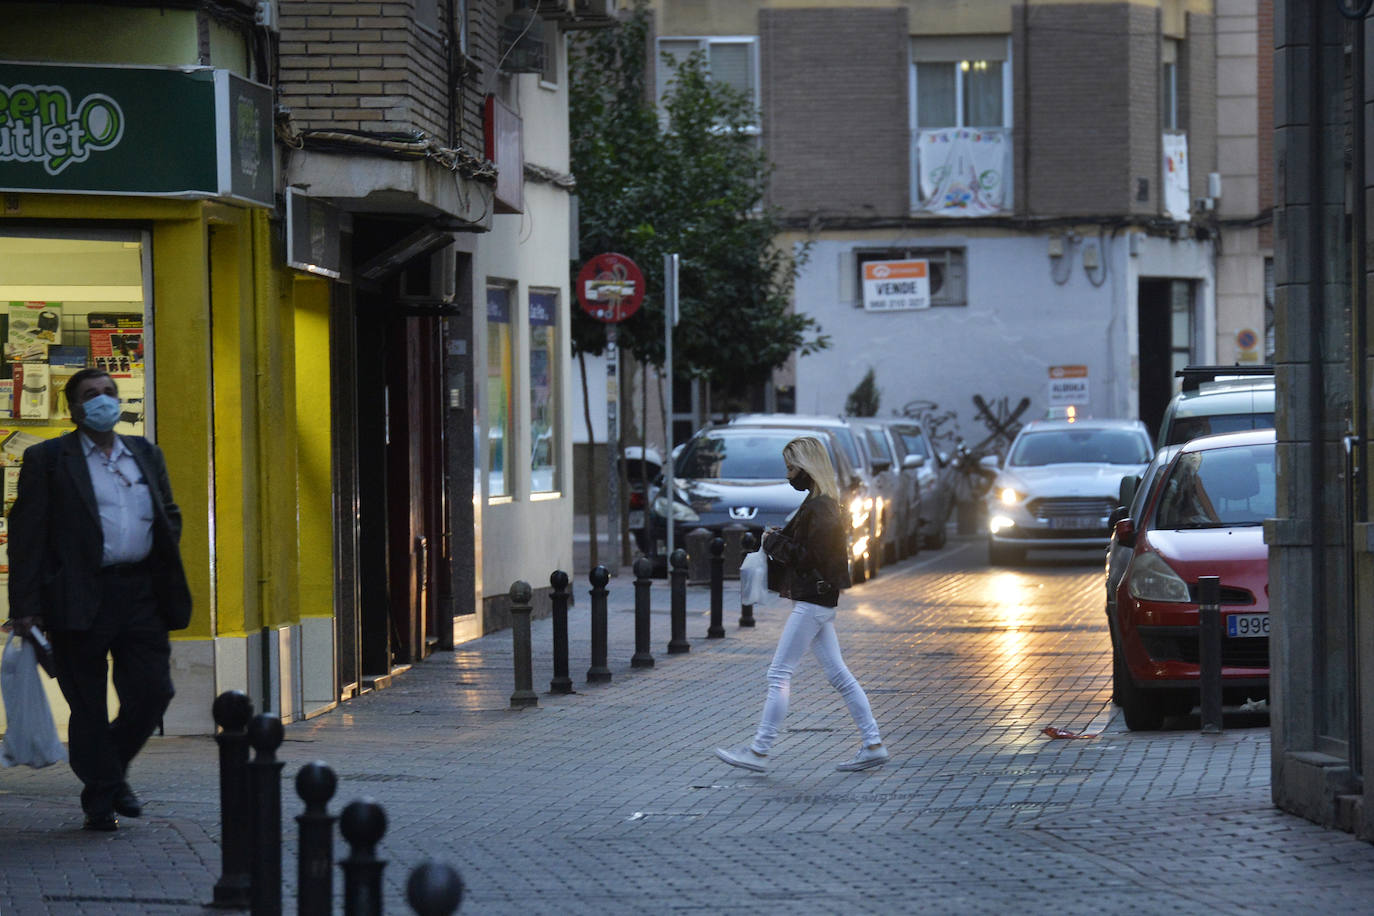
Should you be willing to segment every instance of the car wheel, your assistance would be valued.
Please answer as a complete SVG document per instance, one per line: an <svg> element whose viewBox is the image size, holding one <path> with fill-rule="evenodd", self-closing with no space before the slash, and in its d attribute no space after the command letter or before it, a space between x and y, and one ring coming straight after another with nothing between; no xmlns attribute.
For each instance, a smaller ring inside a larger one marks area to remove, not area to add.
<svg viewBox="0 0 1374 916"><path fill-rule="evenodd" d="M1151 696L1150 691L1143 690L1135 684L1120 652L1113 651L1113 672L1114 694L1121 709L1128 729L1132 731L1156 731L1162 727L1165 714L1165 708L1160 698Z"/></svg>
<svg viewBox="0 0 1374 916"><path fill-rule="evenodd" d="M998 544L989 540L988 552L990 565L1006 566L1018 565L1024 562L1025 556L1025 549Z"/></svg>

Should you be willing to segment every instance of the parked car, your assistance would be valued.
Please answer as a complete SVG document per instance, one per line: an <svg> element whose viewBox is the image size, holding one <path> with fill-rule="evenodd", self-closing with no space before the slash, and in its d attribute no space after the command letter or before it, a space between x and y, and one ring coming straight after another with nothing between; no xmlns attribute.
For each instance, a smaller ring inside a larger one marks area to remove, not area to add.
<svg viewBox="0 0 1374 916"><path fill-rule="evenodd" d="M1117 522L1116 540L1132 552L1117 587L1113 612L1109 618L1113 649L1114 695L1131 730L1156 730L1168 714L1187 714L1199 700L1198 577L1219 575L1221 583L1223 698L1232 703L1267 697L1269 678L1268 548L1264 542L1262 522L1276 513L1275 433L1271 429L1199 437L1182 445L1145 498L1138 516Z"/></svg>
<svg viewBox="0 0 1374 916"><path fill-rule="evenodd" d="M882 421L891 431L900 456L899 460L904 471L915 476L920 493L921 519L919 526L919 544L912 544L912 553L922 545L938 550L945 545L947 523L956 501L955 468L949 456L937 450L924 429L918 422L907 419L886 419Z"/></svg>
<svg viewBox="0 0 1374 916"><path fill-rule="evenodd" d="M1122 541L1117 535L1116 526L1122 518L1139 519L1145 507L1163 478L1162 473L1182 448L1180 444L1167 446L1158 451L1142 473L1138 476L1133 475L1123 478L1117 507L1111 520L1112 532L1106 552L1106 610L1109 621L1114 615L1116 608L1116 592L1133 552L1133 546Z"/></svg>
<svg viewBox="0 0 1374 916"><path fill-rule="evenodd" d="M921 545L921 525L923 517L922 494L917 470L924 462L913 462L905 467L899 455L903 454L889 426L883 420L872 418L854 418L849 422L869 454L872 476L880 495L877 501L884 562L895 562L918 553Z"/></svg>
<svg viewBox="0 0 1374 916"><path fill-rule="evenodd" d="M754 426L710 426L695 434L672 462L672 479L662 474L650 494L645 527L636 533L639 549L659 568L666 568L667 523L672 517L675 547L684 546L687 533L699 527L718 533L731 524L742 526L758 538L766 526L782 526L806 496L789 485L781 449L797 436L816 436L827 446L836 471L842 506L849 506L852 526L849 538L851 577L856 583L864 581L869 549L869 518L862 506L864 498L863 485L836 437L822 431L802 427Z"/></svg>
<svg viewBox="0 0 1374 916"><path fill-rule="evenodd" d="M989 561L995 565L1022 562L1027 549L1049 547L1105 547L1109 541L1111 516L1118 503L1122 478L1142 473L1154 452L1146 427L1138 420L1110 419L1038 420L1027 423L1017 434L987 496L989 527ZM996 455L984 460L996 461Z"/></svg>
<svg viewBox="0 0 1374 916"><path fill-rule="evenodd" d="M730 420L730 426L784 426L814 431L823 431L835 438L847 458L853 473L860 479L862 496L850 509L857 516L865 516L868 535L867 563L858 581L877 575L883 561L884 546L890 536L884 526L884 498L881 484L866 445L843 417L836 416L771 413L749 413L737 415Z"/></svg>
<svg viewBox="0 0 1374 916"><path fill-rule="evenodd" d="M628 528L638 538L642 536L649 488L661 472L663 463L661 453L653 447L629 446L623 450L622 459L628 484Z"/></svg>
<svg viewBox="0 0 1374 916"><path fill-rule="evenodd" d="M1201 435L1252 429L1272 428L1274 424L1275 388L1272 366L1189 366L1175 373L1182 381L1181 389L1167 405L1156 441L1156 447L1182 443Z"/></svg>

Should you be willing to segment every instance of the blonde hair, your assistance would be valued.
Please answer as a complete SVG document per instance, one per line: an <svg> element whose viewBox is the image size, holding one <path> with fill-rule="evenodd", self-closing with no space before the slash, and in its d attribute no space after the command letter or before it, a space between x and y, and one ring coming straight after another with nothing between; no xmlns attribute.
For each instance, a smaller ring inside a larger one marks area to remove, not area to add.
<svg viewBox="0 0 1374 916"><path fill-rule="evenodd" d="M790 465L806 472L812 480L811 490L820 495L828 496L838 502L839 494L835 471L827 449L820 439L812 436L804 436L793 439L782 450L784 460Z"/></svg>

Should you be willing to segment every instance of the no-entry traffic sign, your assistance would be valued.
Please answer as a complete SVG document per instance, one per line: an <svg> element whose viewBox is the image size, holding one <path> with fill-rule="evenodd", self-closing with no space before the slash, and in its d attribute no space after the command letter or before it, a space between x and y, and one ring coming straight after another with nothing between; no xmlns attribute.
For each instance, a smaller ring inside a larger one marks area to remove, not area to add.
<svg viewBox="0 0 1374 916"><path fill-rule="evenodd" d="M629 257L615 253L606 253L595 256L585 263L579 272L576 283L576 295L583 310L594 319L607 323L618 323L628 318L638 310L644 298L645 282L641 271Z"/></svg>

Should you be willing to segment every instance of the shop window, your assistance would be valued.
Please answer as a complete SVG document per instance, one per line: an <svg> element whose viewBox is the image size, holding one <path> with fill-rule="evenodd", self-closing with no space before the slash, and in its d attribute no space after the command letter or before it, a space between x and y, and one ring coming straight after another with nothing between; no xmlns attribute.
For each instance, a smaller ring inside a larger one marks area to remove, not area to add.
<svg viewBox="0 0 1374 916"><path fill-rule="evenodd" d="M487 378L486 415L488 427L487 472L488 498L512 496L509 454L513 441L513 360L510 317L512 300L512 286L492 283L487 290Z"/></svg>
<svg viewBox="0 0 1374 916"><path fill-rule="evenodd" d="M558 460L561 449L559 429L561 394L559 389L558 340L558 294L551 291L532 291L529 295L529 364L531 457L530 461L531 489L532 493L551 493L559 490Z"/></svg>
<svg viewBox="0 0 1374 916"><path fill-rule="evenodd" d="M111 234L0 234L0 426L0 464L4 479L4 510L7 514L17 491L17 479L24 448L73 429L64 392L65 383L79 368L92 367L107 370L115 381L124 407L116 432L152 436L149 378L150 355L145 345L147 245L142 232Z"/></svg>

